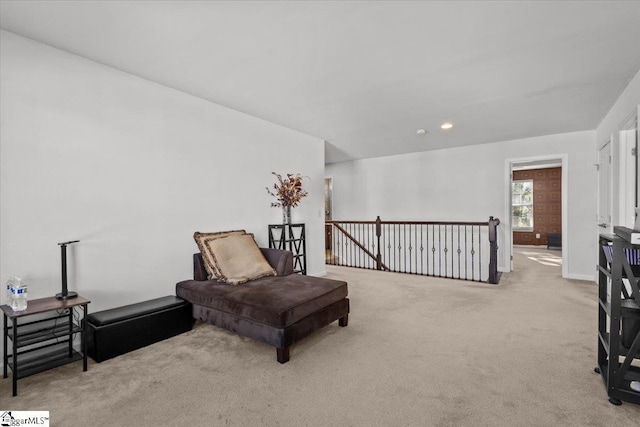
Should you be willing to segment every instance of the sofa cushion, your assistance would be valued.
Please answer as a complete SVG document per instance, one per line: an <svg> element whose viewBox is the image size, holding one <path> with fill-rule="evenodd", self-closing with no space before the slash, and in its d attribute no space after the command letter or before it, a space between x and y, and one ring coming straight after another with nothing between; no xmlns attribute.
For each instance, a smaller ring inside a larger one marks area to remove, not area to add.
<svg viewBox="0 0 640 427"><path fill-rule="evenodd" d="M218 281L200 281L190 280L181 282L176 285L176 295L194 304L209 307L279 328L284 328L290 326L321 309L343 299L347 296L347 283L343 281L294 274L285 276L270 276L251 281L239 286L230 286Z"/></svg>
<svg viewBox="0 0 640 427"><path fill-rule="evenodd" d="M232 231L211 232L207 233L195 232L193 237L203 257L205 270L206 270L208 279L220 278L219 272L216 271L216 267L204 242L205 240L210 238L227 236L233 234L246 234L246 230L230 230Z"/></svg>
<svg viewBox="0 0 640 427"><path fill-rule="evenodd" d="M225 236L219 236L207 238L203 240L205 246L219 276L220 280L233 285L237 285L266 276L277 276L276 272L267 261L257 245L252 234L230 234Z"/></svg>
<svg viewBox="0 0 640 427"><path fill-rule="evenodd" d="M278 276L283 276L295 273L294 272L293 267L293 253L290 251L282 250L271 248L259 248L267 261L275 270ZM194 280L204 281L209 280L204 265L202 255L200 252L193 254L193 258Z"/></svg>

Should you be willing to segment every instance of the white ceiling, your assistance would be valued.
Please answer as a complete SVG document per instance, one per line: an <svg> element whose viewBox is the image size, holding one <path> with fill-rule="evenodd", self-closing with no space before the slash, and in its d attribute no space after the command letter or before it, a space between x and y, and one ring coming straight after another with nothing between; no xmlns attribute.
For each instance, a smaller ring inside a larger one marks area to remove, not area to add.
<svg viewBox="0 0 640 427"><path fill-rule="evenodd" d="M476 2L362 1L234 2L189 1L0 1L1 28L234 109L326 140L326 163L581 130L594 130L633 76L640 70L640 1L614 2ZM451 131L440 131L440 123L449 120L456 125ZM420 127L429 131L423 137L415 133Z"/></svg>

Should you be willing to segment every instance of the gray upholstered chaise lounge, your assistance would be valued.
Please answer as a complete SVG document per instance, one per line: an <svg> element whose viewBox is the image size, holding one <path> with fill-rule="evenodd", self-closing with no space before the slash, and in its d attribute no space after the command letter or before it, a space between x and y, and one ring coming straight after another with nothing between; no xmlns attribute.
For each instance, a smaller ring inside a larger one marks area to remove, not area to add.
<svg viewBox="0 0 640 427"><path fill-rule="evenodd" d="M347 282L294 274L292 252L273 249L260 248L268 263L277 271L277 276L264 277L235 286L214 280L208 280L201 254L194 254L194 280L180 281L176 286L176 295L193 304L193 318L218 326L243 336L247 336L276 347L277 351L277 360L281 363L286 363L289 359L290 346L315 331L339 319L339 326L348 326L349 301L347 297Z"/></svg>

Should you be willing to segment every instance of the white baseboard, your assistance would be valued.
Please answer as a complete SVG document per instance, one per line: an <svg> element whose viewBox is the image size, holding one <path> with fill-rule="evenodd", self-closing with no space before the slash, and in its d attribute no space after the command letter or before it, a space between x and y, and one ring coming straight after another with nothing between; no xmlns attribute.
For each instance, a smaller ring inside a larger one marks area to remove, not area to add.
<svg viewBox="0 0 640 427"><path fill-rule="evenodd" d="M569 274L563 278L569 279L578 280L596 282L596 278L595 274L593 275L585 275L573 274Z"/></svg>
<svg viewBox="0 0 640 427"><path fill-rule="evenodd" d="M589 275L571 274L570 274L563 278L569 279L587 281L597 282L597 278L595 274L593 276ZM504 273L508 273L512 271L510 270L505 269L507 268L502 267L498 267L498 271Z"/></svg>
<svg viewBox="0 0 640 427"><path fill-rule="evenodd" d="M327 275L327 274L326 270L324 270L320 272L316 272L314 273L308 272L307 275L317 277L322 277Z"/></svg>

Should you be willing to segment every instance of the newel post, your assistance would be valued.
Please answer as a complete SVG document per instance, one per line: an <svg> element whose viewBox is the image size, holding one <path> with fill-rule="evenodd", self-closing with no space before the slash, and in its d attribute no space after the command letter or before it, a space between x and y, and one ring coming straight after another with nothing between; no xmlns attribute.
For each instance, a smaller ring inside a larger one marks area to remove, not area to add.
<svg viewBox="0 0 640 427"><path fill-rule="evenodd" d="M381 228L381 221L380 216L377 216L375 223L376 225L377 248L376 261L376 269L378 270L382 270L381 250L380 250Z"/></svg>
<svg viewBox="0 0 640 427"><path fill-rule="evenodd" d="M489 278L489 283L494 284L498 284L500 279L500 275L498 271L497 264L497 253L498 249L497 234L497 227L500 223L500 220L491 216L490 217L488 222L488 226L490 249Z"/></svg>

